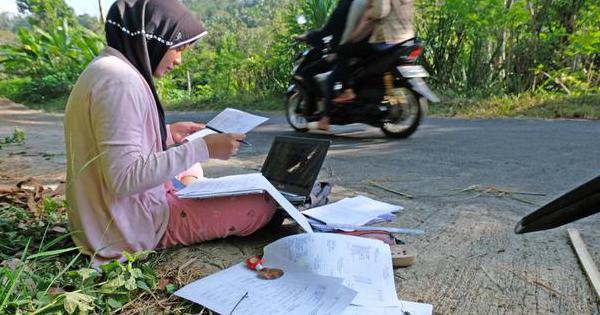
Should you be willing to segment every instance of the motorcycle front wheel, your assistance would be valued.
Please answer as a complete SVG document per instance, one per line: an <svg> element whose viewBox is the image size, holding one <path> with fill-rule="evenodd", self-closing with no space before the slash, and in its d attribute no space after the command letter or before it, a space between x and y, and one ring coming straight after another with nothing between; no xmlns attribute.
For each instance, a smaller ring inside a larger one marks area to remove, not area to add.
<svg viewBox="0 0 600 315"><path fill-rule="evenodd" d="M304 101L304 97L297 89L287 94L286 99L285 106L286 114L286 118L291 127L297 131L304 132L308 131L307 125L308 123L306 119L302 114L302 106Z"/></svg>
<svg viewBox="0 0 600 315"><path fill-rule="evenodd" d="M381 129L387 136L395 138L407 138L415 132L420 124L424 113L425 104L422 105L419 101L418 97L410 90L406 88L397 88L396 96L399 94L404 96L404 101L400 104L392 106L399 106L391 109L396 112L391 114L392 121L384 123L381 127ZM423 99L423 103L427 101Z"/></svg>

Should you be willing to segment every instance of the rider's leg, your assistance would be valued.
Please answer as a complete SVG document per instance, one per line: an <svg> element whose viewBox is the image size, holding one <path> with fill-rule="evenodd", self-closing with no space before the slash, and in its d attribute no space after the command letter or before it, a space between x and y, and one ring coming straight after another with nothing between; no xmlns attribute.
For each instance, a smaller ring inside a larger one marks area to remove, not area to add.
<svg viewBox="0 0 600 315"><path fill-rule="evenodd" d="M333 64L325 58L319 60L314 62L306 67L298 73L300 79L305 90L307 98L307 113L313 113L317 108L316 104L318 99L320 99L323 95L321 88L314 78L315 75L326 72L331 70Z"/></svg>
<svg viewBox="0 0 600 315"><path fill-rule="evenodd" d="M327 79L325 93L324 97L325 101L325 106L318 124L318 128L322 130L329 130L330 119L331 115L331 111L333 107L333 92L335 84L340 80L340 69L338 63L333 69L330 75Z"/></svg>
<svg viewBox="0 0 600 315"><path fill-rule="evenodd" d="M354 82L349 63L352 58L364 58L375 55L380 52L379 51L376 46L371 44L366 41L362 41L362 42L346 44L339 47L337 52L338 54L339 77L344 81L346 88L341 95L334 99L332 102L339 103L345 103L350 102L356 98L354 91Z"/></svg>

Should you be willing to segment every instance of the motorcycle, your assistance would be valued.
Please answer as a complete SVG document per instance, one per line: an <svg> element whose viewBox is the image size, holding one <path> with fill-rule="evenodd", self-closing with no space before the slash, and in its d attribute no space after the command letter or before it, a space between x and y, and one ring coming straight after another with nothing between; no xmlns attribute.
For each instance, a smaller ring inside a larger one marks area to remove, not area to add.
<svg viewBox="0 0 600 315"><path fill-rule="evenodd" d="M355 100L349 103L335 104L331 110L330 123L336 125L343 125L355 123L364 123L380 128L387 136L395 138L407 138L416 131L427 111L428 102L439 102L439 98L427 85L423 78L430 76L422 66L416 64L417 58L422 54L423 44L419 39L413 39L387 52L383 55L360 61L352 67L355 84L354 88L357 96ZM314 77L318 84L314 88L300 80L298 74L306 67L321 58L326 58L329 52L328 43L322 47L310 47L295 58L291 82L287 90L285 105L287 122L298 132L306 132L312 129L310 123L318 121L324 106L323 101L309 100L308 95L320 96L324 94L330 72L319 74ZM336 83L334 95L339 95L342 91L342 84Z"/></svg>

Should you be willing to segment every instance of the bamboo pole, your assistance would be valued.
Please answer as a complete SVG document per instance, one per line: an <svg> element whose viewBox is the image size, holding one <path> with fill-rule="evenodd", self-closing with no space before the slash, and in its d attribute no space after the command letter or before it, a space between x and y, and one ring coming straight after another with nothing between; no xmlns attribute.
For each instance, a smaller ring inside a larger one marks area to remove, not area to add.
<svg viewBox="0 0 600 315"><path fill-rule="evenodd" d="M600 274L596 266L592 257L589 252L578 231L574 229L568 229L568 233L569 235L575 251L584 270L588 277L590 282L596 293L598 301L600 299Z"/></svg>

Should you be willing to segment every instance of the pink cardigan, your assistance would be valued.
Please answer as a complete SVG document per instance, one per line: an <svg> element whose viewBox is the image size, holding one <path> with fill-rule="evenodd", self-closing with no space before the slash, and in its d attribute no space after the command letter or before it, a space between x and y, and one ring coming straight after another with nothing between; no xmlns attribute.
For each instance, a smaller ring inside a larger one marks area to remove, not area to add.
<svg viewBox="0 0 600 315"><path fill-rule="evenodd" d="M95 263L102 263L112 259L121 259L123 251L133 252L155 248L166 229L169 213L165 185L169 180L198 162L208 160L208 151L205 143L201 138L162 152L157 109L150 89L141 75L119 51L108 47L104 52L91 62L79 78L72 91L66 108L64 121L67 158L67 201L69 205L69 219L74 241L84 253L93 257ZM167 142L172 145L173 141L169 133Z"/></svg>

